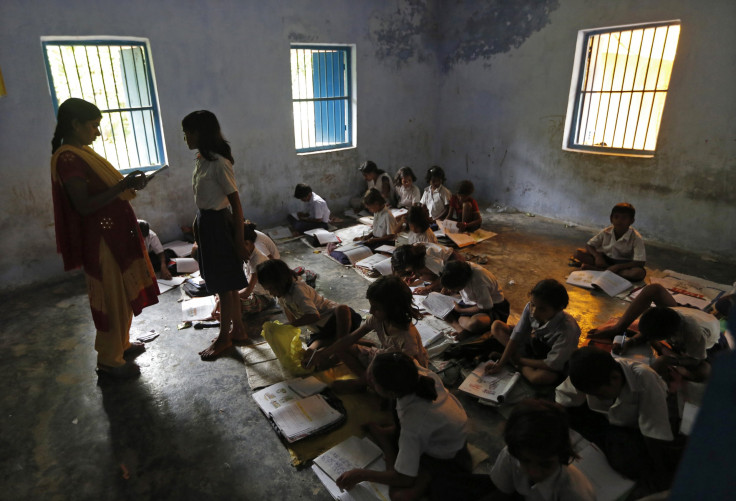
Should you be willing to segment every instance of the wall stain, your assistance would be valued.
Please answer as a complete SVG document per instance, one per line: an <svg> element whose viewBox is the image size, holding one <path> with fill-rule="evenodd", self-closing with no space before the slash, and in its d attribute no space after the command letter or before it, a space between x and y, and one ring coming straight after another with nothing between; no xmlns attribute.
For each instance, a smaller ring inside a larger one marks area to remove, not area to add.
<svg viewBox="0 0 736 501"><path fill-rule="evenodd" d="M519 0L512 2L497 0L482 2L467 0L458 0L451 2L440 0L407 0L400 3L395 10L375 19L372 35L377 46L376 58L395 64L398 68L413 59L420 63L426 61L428 57L421 48L428 47L433 50L442 71L446 73L458 64L480 60L489 61L492 56L520 47L532 34L540 30L550 22L550 13L559 7L559 0Z"/></svg>

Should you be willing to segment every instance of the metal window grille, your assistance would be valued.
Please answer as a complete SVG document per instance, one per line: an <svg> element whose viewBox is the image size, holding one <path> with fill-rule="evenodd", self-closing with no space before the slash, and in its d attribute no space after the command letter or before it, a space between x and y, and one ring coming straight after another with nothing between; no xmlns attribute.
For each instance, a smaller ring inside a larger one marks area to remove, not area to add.
<svg viewBox="0 0 736 501"><path fill-rule="evenodd" d="M147 42L130 41L48 40L43 42L44 55L54 108L57 112L59 104L71 97L81 98L95 104L102 111L101 136L92 145L93 149L105 157L121 171L136 169L146 171L161 167L164 162L163 140Z"/></svg>
<svg viewBox="0 0 736 501"><path fill-rule="evenodd" d="M297 152L307 152L352 146L352 125L350 67L350 47L300 46L292 46L291 51L291 64L292 92L295 138L295 145Z"/></svg>
<svg viewBox="0 0 736 501"><path fill-rule="evenodd" d="M666 22L630 27L591 31L586 33L583 43L583 59L578 62L580 70L575 99L574 120L569 136L568 149L614 154L633 154L650 156L654 154L668 87L676 52L680 29L680 22Z"/></svg>

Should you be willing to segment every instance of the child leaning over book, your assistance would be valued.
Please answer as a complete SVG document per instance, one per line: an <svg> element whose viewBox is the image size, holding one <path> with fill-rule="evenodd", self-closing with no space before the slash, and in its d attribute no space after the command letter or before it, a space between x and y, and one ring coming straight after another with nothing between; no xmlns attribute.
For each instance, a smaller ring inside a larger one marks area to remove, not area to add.
<svg viewBox="0 0 736 501"><path fill-rule="evenodd" d="M327 229L330 217L330 211L324 199L312 191L309 185L299 183L296 187L294 193L294 197L305 203L304 211L297 212L298 220L291 215L288 216L289 223L296 232L300 233L317 228Z"/></svg>
<svg viewBox="0 0 736 501"><path fill-rule="evenodd" d="M397 200L397 208L408 208L420 203L421 197L421 192L418 186L414 184L417 178L410 167L404 166L398 170L394 178L395 192Z"/></svg>
<svg viewBox="0 0 736 501"><path fill-rule="evenodd" d="M577 348L580 335L580 329L575 319L563 310L568 306L569 299L565 286L553 279L546 279L537 283L530 293L530 301L526 306L518 323L514 326L498 321L494 322L491 327L491 335L505 347L499 360L494 364L486 365L486 373L493 374L499 372L504 365L513 363L530 383L540 385L557 384L565 378L569 359L573 351Z"/></svg>
<svg viewBox="0 0 736 501"><path fill-rule="evenodd" d="M446 390L438 376L429 370L418 367L410 356L396 352L376 355L368 370L370 383L378 394L385 398L395 400L398 423L391 425L368 424L367 428L383 451L387 467L386 471L355 469L343 473L336 481L338 488L348 490L364 480L391 485L391 498L409 501L421 499L426 492L431 479L445 475L469 473L473 465L467 446L467 415L456 397Z"/></svg>
<svg viewBox="0 0 736 501"><path fill-rule="evenodd" d="M408 244L423 243L432 243L437 244L438 240L431 228L429 218L426 207L420 205L416 205L409 208L406 218L409 231L408 238Z"/></svg>
<svg viewBox="0 0 736 501"><path fill-rule="evenodd" d="M478 205L476 201L472 196L474 192L474 186L472 182L468 180L464 180L459 183L457 193L450 198L449 205L448 219L457 222L458 229L462 232L472 232L481 227L482 219Z"/></svg>
<svg viewBox="0 0 736 501"><path fill-rule="evenodd" d="M454 260L464 261L465 259L462 255L450 248L438 244L428 243L418 243L413 245L405 245L397 247L391 257L391 262L393 273L403 278L410 284L419 280L424 281L426 285L416 288L413 293L420 294L427 294L433 291L439 291L441 287L439 275L449 261Z"/></svg>
<svg viewBox="0 0 736 501"><path fill-rule="evenodd" d="M373 249L383 244L390 244L395 240L395 236L398 226L393 215L387 207L385 199L377 189L373 188L366 192L363 198L363 202L368 211L373 214L373 221L371 233L365 236L355 238L354 241L363 241L363 243Z"/></svg>
<svg viewBox="0 0 736 501"><path fill-rule="evenodd" d="M588 241L585 248L577 249L571 260L571 265L582 266L582 269L601 270L609 270L631 281L639 281L644 279L646 272L644 266L646 259L644 242L640 234L631 226L635 219L635 209L630 203L619 203L614 206L610 215L611 226L604 229Z"/></svg>
<svg viewBox="0 0 736 501"><path fill-rule="evenodd" d="M332 343L337 339L345 336L361 323L361 316L345 304L338 304L321 296L317 291L304 282L300 280L283 260L272 259L261 263L257 267L257 277L259 281L272 297L276 297L286 316L289 324L295 327L305 326L312 332L307 343L308 348L305 352L303 363L306 365L314 352Z"/></svg>
<svg viewBox="0 0 736 501"><path fill-rule="evenodd" d="M357 380L337 381L332 385L337 389L363 389L366 384L366 368L377 354L385 352L401 352L407 354L423 367L428 366L428 355L413 321L422 318L421 312L414 306L412 293L408 286L398 276L383 276L368 286L366 296L370 304L370 314L362 325L347 336L335 342L329 347L315 353L313 364L318 366L333 354L338 356L358 378ZM367 346L355 344L371 331L375 331L380 343L379 347Z"/></svg>

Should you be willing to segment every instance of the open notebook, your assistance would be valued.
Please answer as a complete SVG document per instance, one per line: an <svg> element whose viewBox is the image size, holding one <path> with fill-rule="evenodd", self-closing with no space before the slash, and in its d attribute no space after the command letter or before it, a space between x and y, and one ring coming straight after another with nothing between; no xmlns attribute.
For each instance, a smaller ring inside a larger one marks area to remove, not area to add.
<svg viewBox="0 0 736 501"><path fill-rule="evenodd" d="M521 376L519 372L512 372L505 368L498 373L493 375L485 375L484 371L486 366L489 362L483 362L474 369L467 377L459 387L459 390L480 398L483 403L494 405L498 405L503 404L507 396Z"/></svg>
<svg viewBox="0 0 736 501"><path fill-rule="evenodd" d="M323 394L317 392L326 388L312 377L316 382L305 381L298 379L278 383L253 393L253 398L270 421L275 429L286 441L290 443L338 426L346 420L345 412L335 407L334 403ZM304 394L315 392L309 396Z"/></svg>

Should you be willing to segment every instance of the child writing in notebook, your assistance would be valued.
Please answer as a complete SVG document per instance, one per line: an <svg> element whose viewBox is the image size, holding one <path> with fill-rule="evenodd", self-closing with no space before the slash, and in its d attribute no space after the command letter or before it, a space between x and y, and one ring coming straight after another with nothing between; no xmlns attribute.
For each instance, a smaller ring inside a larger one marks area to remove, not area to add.
<svg viewBox="0 0 736 501"><path fill-rule="evenodd" d="M446 264L440 278L443 289L442 293L449 294L461 293L462 301L455 304L454 309L446 319L455 329L454 338L459 341L471 336L481 334L488 331L494 321L506 322L510 312L510 306L504 295L497 278L487 269L474 263L451 261Z"/></svg>
<svg viewBox="0 0 736 501"><path fill-rule="evenodd" d="M409 285L421 280L426 284L415 289L414 294L427 294L441 289L440 274L448 262L452 260L465 260L462 255L450 248L438 244L428 243L416 243L418 244L398 246L392 255L391 262L393 273L405 279Z"/></svg>
<svg viewBox="0 0 736 501"><path fill-rule="evenodd" d="M505 348L499 360L486 366L486 373L491 374L497 373L507 364L513 364L531 384L542 385L557 384L566 378L567 365L571 355L578 345L580 329L575 319L564 310L568 305L569 297L564 286L554 279L546 279L537 283L530 293L530 301L526 306L519 321L515 326L496 320L491 327L491 335Z"/></svg>
<svg viewBox="0 0 736 501"><path fill-rule="evenodd" d="M258 265L263 262L268 261L269 258L265 255L257 248L256 244L258 236L255 230L256 225L247 221L244 226L244 244L248 257L244 264L244 270L249 284L238 292L241 305L241 311L243 318L263 311L270 307L274 304L274 300L258 281L256 270ZM213 318L220 320L220 303L218 299L216 305L212 313Z"/></svg>
<svg viewBox="0 0 736 501"><path fill-rule="evenodd" d="M398 276L383 276L368 286L366 296L370 304L370 314L361 326L345 337L335 342L329 347L317 352L314 357L314 364L318 366L332 355L337 355L358 378L354 380L336 381L333 387L343 389L363 389L366 384L366 368L378 353L399 351L408 355L424 368L428 366L428 355L413 321L423 317L413 302L412 291ZM355 344L372 330L376 332L380 345L379 347L371 347Z"/></svg>
<svg viewBox="0 0 736 501"><path fill-rule="evenodd" d="M438 240L430 227L430 223L427 210L424 206L419 205L415 205L409 208L406 218L406 221L409 228L408 241L409 244L422 243L431 243L438 244Z"/></svg>
<svg viewBox="0 0 736 501"><path fill-rule="evenodd" d="M327 229L330 218L330 211L325 200L317 194L313 192L310 186L306 184L300 183L295 188L294 197L300 200L304 203L304 210L296 213L298 218L296 218L290 214L288 217L289 222L294 231L300 233L317 228Z"/></svg>
<svg viewBox="0 0 736 501"><path fill-rule="evenodd" d="M366 245L372 248L385 244L392 244L395 239L395 234L398 227L396 220L391 212L387 207L385 199L377 189L373 188L367 191L363 198L363 203L369 212L373 213L373 222L371 232L367 235L360 237L356 237L354 241L361 241Z"/></svg>
<svg viewBox="0 0 736 501"><path fill-rule="evenodd" d="M304 282L300 280L284 261L276 259L271 259L259 264L256 269L258 281L271 296L276 297L286 316L289 324L295 327L307 327L312 333L308 340L303 362L305 366L314 352L345 336L360 325L362 320L360 315L347 305L337 303L323 297L314 289Z"/></svg>
<svg viewBox="0 0 736 501"><path fill-rule="evenodd" d="M395 193L397 200L396 206L400 208L409 208L420 203L421 197L421 192L418 186L414 184L417 178L410 167L404 166L398 170L394 178Z"/></svg>
<svg viewBox="0 0 736 501"><path fill-rule="evenodd" d="M236 342L245 342L248 338L242 321L238 291L248 285L242 266L243 261L248 258L243 239L243 227L244 219L233 168L234 161L229 144L223 137L218 120L212 112L201 110L190 113L181 121L187 145L191 150L198 150L193 177L194 198L198 209L194 225L195 240L198 246L198 259L200 270L209 291L219 294L221 319L218 337L209 347L199 353L203 360L213 360Z"/></svg>
<svg viewBox="0 0 736 501"><path fill-rule="evenodd" d="M359 168L366 182L366 190L377 189L387 203L391 204L394 194L394 192L390 176L383 170L379 169L373 161L368 160L362 163Z"/></svg>
<svg viewBox="0 0 736 501"><path fill-rule="evenodd" d="M482 219L478 205L472 196L474 192L474 186L472 182L468 180L464 180L459 183L457 193L450 198L449 205L448 219L457 222L458 229L462 232L471 232L477 230L482 225Z"/></svg>
<svg viewBox="0 0 736 501"><path fill-rule="evenodd" d="M441 220L445 218L449 211L449 203L452 195L449 189L445 187L446 177L443 169L438 166L433 166L427 171L426 178L428 185L425 189L420 202L423 205L428 209L430 219L433 223L437 220Z"/></svg>
<svg viewBox="0 0 736 501"><path fill-rule="evenodd" d="M340 489L348 490L364 480L389 485L391 498L409 501L421 499L426 493L431 479L445 475L469 473L472 467L472 462L467 446L467 415L458 400L446 390L438 376L432 372L416 365L414 360L406 354L396 352L379 354L375 357L368 370L370 383L377 393L384 398L395 400L397 423L393 425L368 424L368 428L383 451L387 467L385 471L354 469L344 473L335 481Z"/></svg>

